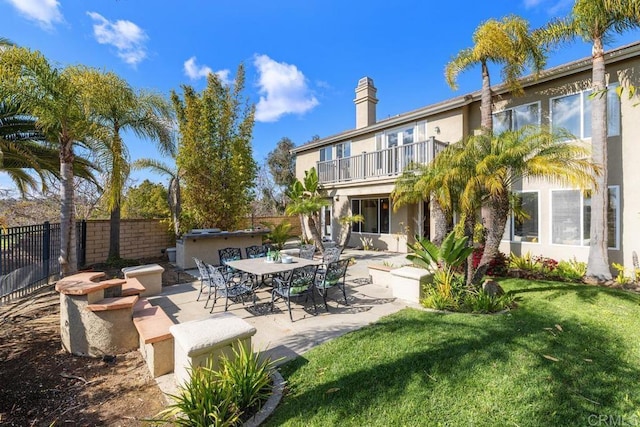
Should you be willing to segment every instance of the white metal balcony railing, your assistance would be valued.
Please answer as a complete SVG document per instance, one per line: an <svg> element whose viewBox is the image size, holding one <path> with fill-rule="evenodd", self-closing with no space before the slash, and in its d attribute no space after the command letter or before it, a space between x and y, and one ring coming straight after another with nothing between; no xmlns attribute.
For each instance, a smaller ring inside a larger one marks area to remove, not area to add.
<svg viewBox="0 0 640 427"><path fill-rule="evenodd" d="M324 184L357 180L362 180L370 178L379 178L400 175L410 164L428 164L449 144L431 138L425 141L393 147L381 150L333 160L317 162L317 169L320 182Z"/></svg>

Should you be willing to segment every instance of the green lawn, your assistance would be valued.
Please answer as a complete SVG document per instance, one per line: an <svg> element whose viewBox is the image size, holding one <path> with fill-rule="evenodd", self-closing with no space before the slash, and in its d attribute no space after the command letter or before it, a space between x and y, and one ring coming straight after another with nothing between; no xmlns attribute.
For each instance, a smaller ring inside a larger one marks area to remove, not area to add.
<svg viewBox="0 0 640 427"><path fill-rule="evenodd" d="M320 346L282 367L281 371L288 383L288 393L266 425L415 426L423 425L470 426L640 425L640 296L631 293L575 284L509 279L501 282L505 290L515 292L519 299L519 307L506 315L441 314L410 309L385 318L370 326Z"/></svg>

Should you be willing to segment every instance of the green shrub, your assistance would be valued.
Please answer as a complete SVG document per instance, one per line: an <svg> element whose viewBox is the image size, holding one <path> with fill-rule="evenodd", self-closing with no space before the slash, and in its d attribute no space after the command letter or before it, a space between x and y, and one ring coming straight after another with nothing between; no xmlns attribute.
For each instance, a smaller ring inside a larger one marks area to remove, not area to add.
<svg viewBox="0 0 640 427"><path fill-rule="evenodd" d="M587 263L578 261L574 258L570 261L561 260L558 264L552 275L552 276L561 280L572 281L579 281L585 276L587 268Z"/></svg>
<svg viewBox="0 0 640 427"><path fill-rule="evenodd" d="M219 370L213 370L213 361L210 357L205 366L195 368L191 370L189 380L176 395L170 395L174 403L158 414L158 421L182 426L223 427L239 425L255 413L271 394L272 386L269 372L275 364L268 359L263 359L258 352L254 353L238 343L239 350L234 349L234 358L221 357Z"/></svg>
<svg viewBox="0 0 640 427"><path fill-rule="evenodd" d="M292 226L289 222L284 221L276 225L275 224L266 222L262 224L269 228L269 233L265 237L266 241L274 245L275 249L282 250L287 240L293 237L290 233Z"/></svg>
<svg viewBox="0 0 640 427"><path fill-rule="evenodd" d="M433 283L425 285L423 289L424 298L421 302L424 307L442 310L446 310L457 311L465 291L464 285L465 281L463 276L454 272L452 267L438 269L434 274Z"/></svg>
<svg viewBox="0 0 640 427"><path fill-rule="evenodd" d="M220 381L232 390L235 403L246 412L247 409L257 409L262 403L268 399L271 393L271 379L269 373L274 366L274 362L272 362L268 359L260 360L261 356L258 352L254 352L241 345L239 351L234 350L234 358L230 360L223 356L220 372Z"/></svg>
<svg viewBox="0 0 640 427"><path fill-rule="evenodd" d="M471 291L467 292L464 299L463 310L464 311L475 313L494 313L514 306L515 300L514 296L508 293L500 296L491 296L483 290L476 291Z"/></svg>
<svg viewBox="0 0 640 427"><path fill-rule="evenodd" d="M174 403L158 414L161 421L181 426L216 426L220 427L233 426L239 423L241 411L235 403L233 393L220 382L218 372L212 369L213 364L210 358L206 366L198 367L191 370L189 381L181 388L177 395L170 395Z"/></svg>

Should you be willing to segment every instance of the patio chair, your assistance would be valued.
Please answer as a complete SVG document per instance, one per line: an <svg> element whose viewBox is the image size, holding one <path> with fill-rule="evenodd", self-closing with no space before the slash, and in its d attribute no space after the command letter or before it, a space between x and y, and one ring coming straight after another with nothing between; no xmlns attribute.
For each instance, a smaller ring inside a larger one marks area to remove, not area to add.
<svg viewBox="0 0 640 427"><path fill-rule="evenodd" d="M205 287L209 287L208 288L209 297L211 295L212 287L215 294L215 287L212 283L209 274L208 270L205 264L201 259L194 257L194 261L198 269L198 275L199 273L198 279L200 282L200 290L198 295L197 300L198 301ZM208 297L207 303L209 299ZM205 306L206 309L206 303Z"/></svg>
<svg viewBox="0 0 640 427"><path fill-rule="evenodd" d="M271 306L271 312L274 308L275 301L280 298L286 301L290 319L293 323L291 308L291 299L298 299L305 296L305 303L310 295L314 306L314 312L317 313L317 308L314 296L314 283L317 269L317 265L308 265L310 266L299 267L284 273L280 276L274 276L273 281L272 299Z"/></svg>
<svg viewBox="0 0 640 427"><path fill-rule="evenodd" d="M300 246L300 250L299 257L305 259L313 259L316 250L316 246L314 245L308 244L304 244Z"/></svg>
<svg viewBox="0 0 640 427"><path fill-rule="evenodd" d="M245 248L246 257L249 258L257 258L266 257L268 250L264 245L254 245Z"/></svg>
<svg viewBox="0 0 640 427"><path fill-rule="evenodd" d="M242 259L242 255L241 248L229 247L222 249L218 250L219 257L221 266L224 267L224 275L237 275L240 273L236 270L226 265L228 261L233 261Z"/></svg>
<svg viewBox="0 0 640 427"><path fill-rule="evenodd" d="M329 311L326 299L327 295L329 289L335 286L342 290L345 301L345 305L349 306L347 299L345 285L346 272L350 261L349 259L342 259L328 264L326 271L323 275L318 275L316 280L315 287L321 295L322 295L326 310Z"/></svg>
<svg viewBox="0 0 640 427"><path fill-rule="evenodd" d="M319 276L323 276L326 272L327 266L331 263L338 261L341 253L340 248L336 247L330 247L325 249L322 260L322 264L319 266L317 274Z"/></svg>
<svg viewBox="0 0 640 427"><path fill-rule="evenodd" d="M256 300L254 289L252 281L242 280L237 280L237 277L229 274L225 276L220 268L208 264L207 267L211 281L216 289L215 297L212 305L210 311L212 314L218 296L225 297L225 311L229 310L228 309L230 299L233 303L236 299L240 298L243 306L245 302L245 297L253 296L253 303L255 306ZM209 297L207 301L208 304Z"/></svg>
<svg viewBox="0 0 640 427"><path fill-rule="evenodd" d="M262 258L266 257L269 249L266 245L254 245L245 248L245 253L248 259L258 258ZM252 274L252 278L255 279L256 283L264 284L264 276L258 277Z"/></svg>

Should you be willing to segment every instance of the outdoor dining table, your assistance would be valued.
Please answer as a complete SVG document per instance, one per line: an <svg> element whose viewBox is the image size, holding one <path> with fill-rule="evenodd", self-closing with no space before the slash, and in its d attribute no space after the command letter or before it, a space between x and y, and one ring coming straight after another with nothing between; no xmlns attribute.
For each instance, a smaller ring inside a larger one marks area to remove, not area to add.
<svg viewBox="0 0 640 427"><path fill-rule="evenodd" d="M322 260L311 260L291 256L292 260L290 263L274 262L267 262L265 257L257 258L250 258L231 261L227 261L226 264L228 267L258 276L272 275L282 273L300 267L311 265L318 265L322 264Z"/></svg>

